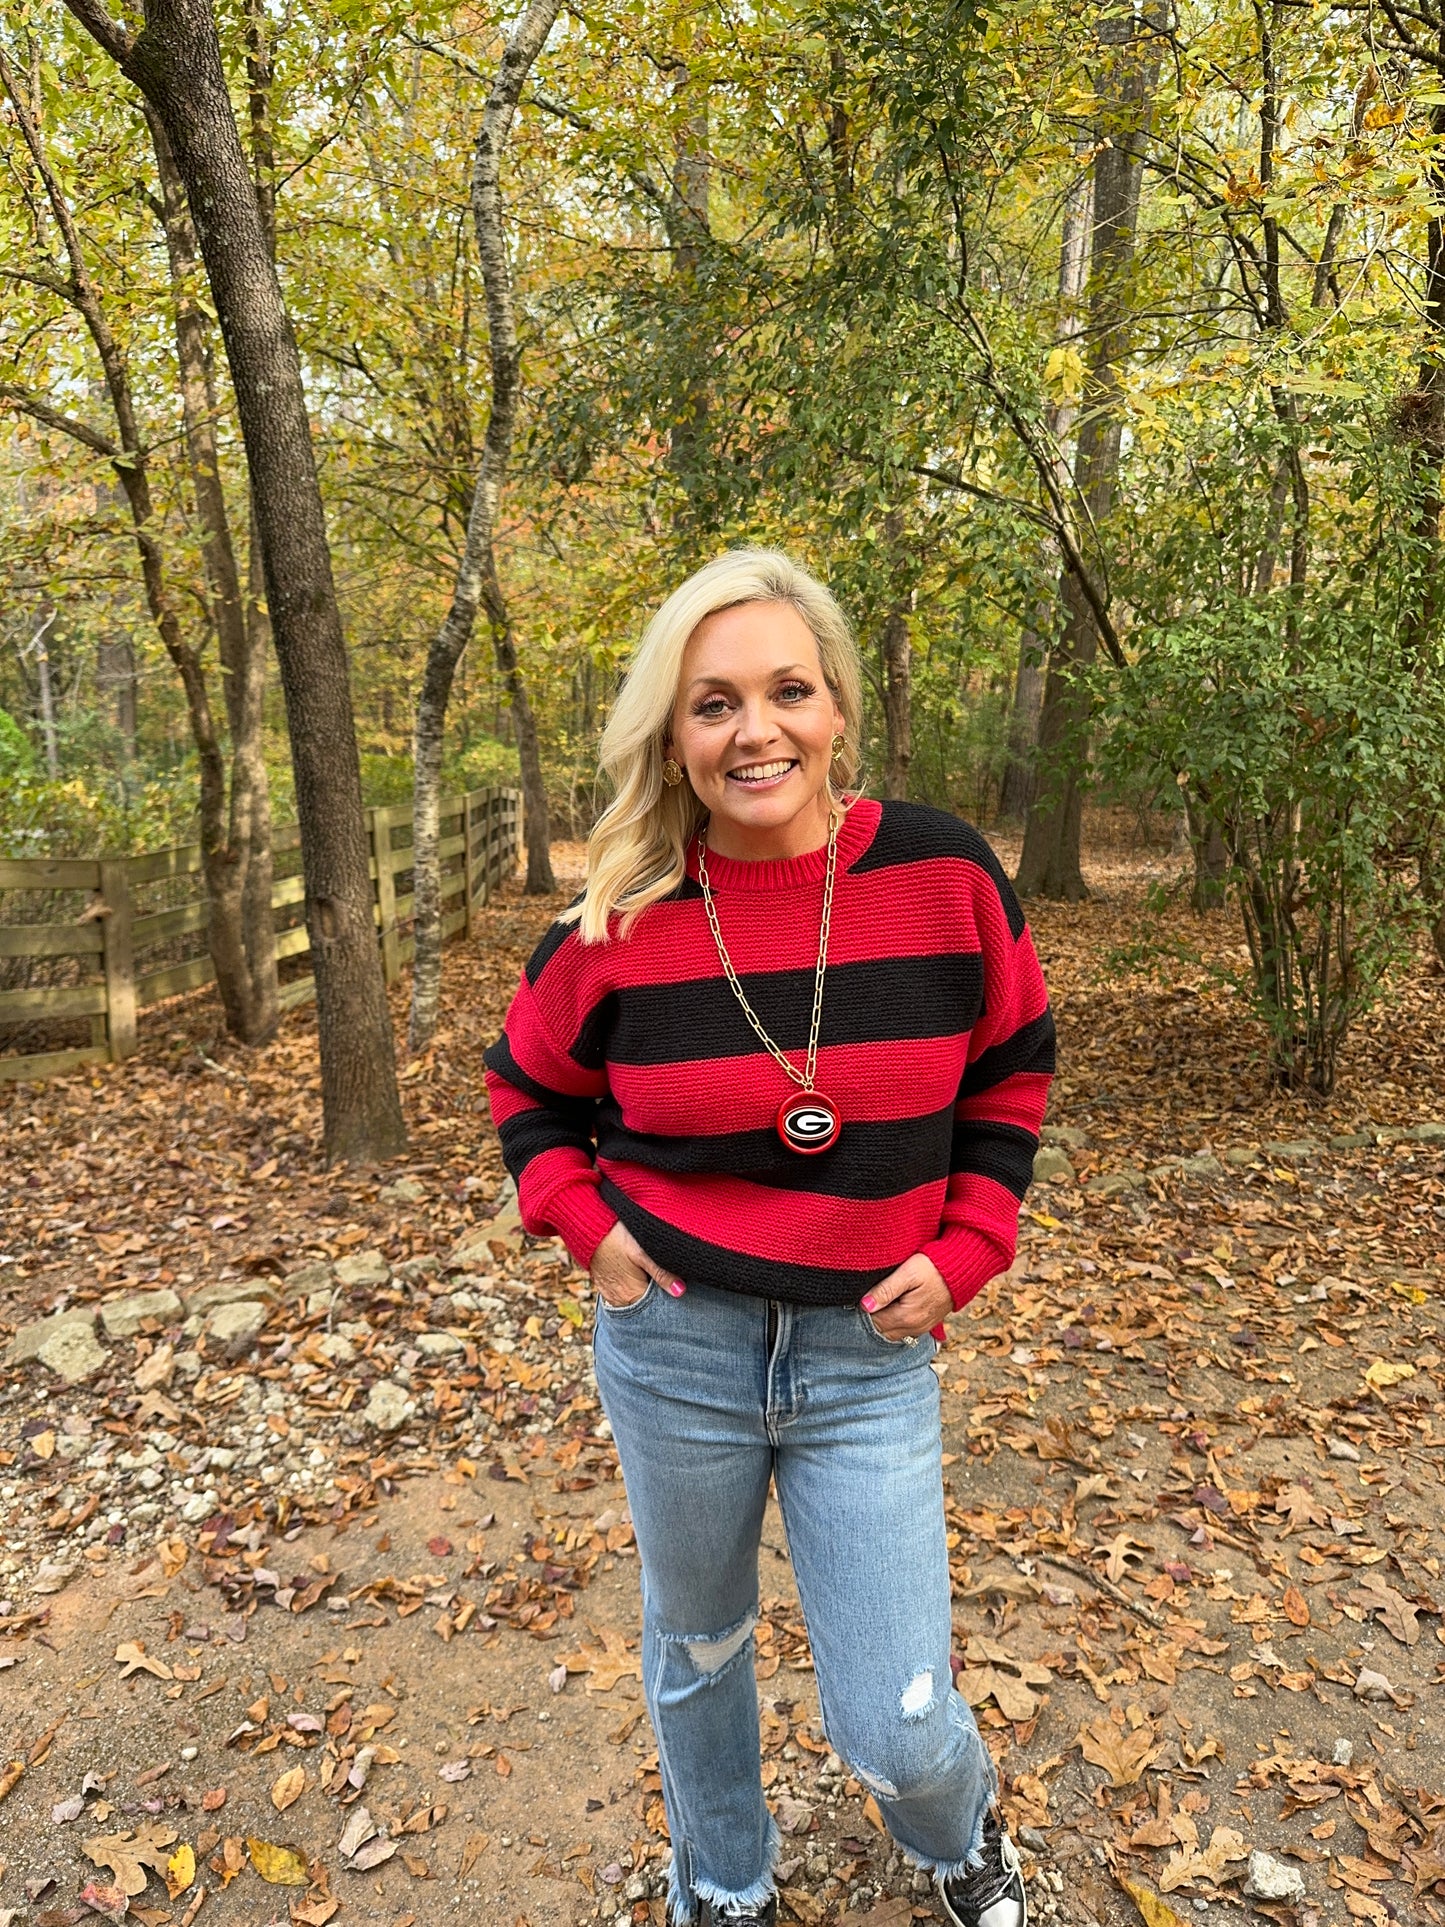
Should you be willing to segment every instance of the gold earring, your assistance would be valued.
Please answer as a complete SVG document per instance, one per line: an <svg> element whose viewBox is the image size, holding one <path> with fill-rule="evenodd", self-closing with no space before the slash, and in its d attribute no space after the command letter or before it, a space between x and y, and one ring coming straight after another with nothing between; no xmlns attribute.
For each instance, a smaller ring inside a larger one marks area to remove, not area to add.
<svg viewBox="0 0 1445 1927"><path fill-rule="evenodd" d="M838 760L845 747L845 738L841 735L835 735L831 738L831 754L834 761Z"/></svg>
<svg viewBox="0 0 1445 1927"><path fill-rule="evenodd" d="M672 757L668 757L663 763L661 769L662 778L665 784L670 787L677 787L683 782L684 771L678 762Z"/></svg>

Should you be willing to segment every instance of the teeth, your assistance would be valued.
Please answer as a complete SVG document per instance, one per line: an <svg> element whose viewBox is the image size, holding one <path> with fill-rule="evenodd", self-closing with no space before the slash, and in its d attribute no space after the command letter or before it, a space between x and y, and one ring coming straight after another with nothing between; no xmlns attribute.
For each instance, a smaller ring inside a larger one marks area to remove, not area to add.
<svg viewBox="0 0 1445 1927"><path fill-rule="evenodd" d="M784 774L793 767L793 761L789 759L764 765L750 766L730 772L731 777L745 781L757 781L768 780Z"/></svg>

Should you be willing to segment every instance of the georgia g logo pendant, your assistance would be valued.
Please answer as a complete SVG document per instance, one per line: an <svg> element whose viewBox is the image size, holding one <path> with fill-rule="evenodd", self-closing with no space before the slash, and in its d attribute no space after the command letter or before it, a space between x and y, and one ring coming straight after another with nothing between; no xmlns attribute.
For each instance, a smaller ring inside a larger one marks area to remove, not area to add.
<svg viewBox="0 0 1445 1927"><path fill-rule="evenodd" d="M841 1115L832 1100L815 1090L795 1094L784 1101L777 1114L776 1127L782 1142L792 1151L806 1155L818 1154L830 1148L838 1139L841 1129Z"/></svg>

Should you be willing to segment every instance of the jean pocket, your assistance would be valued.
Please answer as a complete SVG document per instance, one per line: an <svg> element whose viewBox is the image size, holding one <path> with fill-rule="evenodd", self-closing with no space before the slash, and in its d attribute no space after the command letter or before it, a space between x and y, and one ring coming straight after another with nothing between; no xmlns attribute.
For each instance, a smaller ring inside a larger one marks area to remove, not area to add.
<svg viewBox="0 0 1445 1927"><path fill-rule="evenodd" d="M613 1306L598 1292L596 1298L600 1315L614 1320L632 1316L646 1306L657 1293L659 1289L654 1279L649 1276L647 1284L638 1298L623 1306Z"/></svg>
<svg viewBox="0 0 1445 1927"><path fill-rule="evenodd" d="M916 1346L918 1342L916 1335L898 1338L890 1337L879 1329L871 1315L859 1307L860 1320L872 1338L882 1344L895 1349L904 1349Z"/></svg>

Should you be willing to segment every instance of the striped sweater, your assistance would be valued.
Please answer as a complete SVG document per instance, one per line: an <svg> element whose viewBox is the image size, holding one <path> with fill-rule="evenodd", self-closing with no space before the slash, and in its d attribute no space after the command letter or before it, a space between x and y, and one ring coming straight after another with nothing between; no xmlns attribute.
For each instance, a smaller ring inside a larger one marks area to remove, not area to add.
<svg viewBox="0 0 1445 1927"><path fill-rule="evenodd" d="M574 924L554 923L527 964L500 1038L486 1053L488 1093L527 1230L560 1236L583 1267L619 1217L653 1259L687 1281L808 1304L851 1304L916 1251L933 1260L959 1307L1011 1263L1054 1061L1054 1028L1039 964L1018 901L991 848L971 825L925 806L859 799L841 827L815 1083L841 1108L842 1135L827 1152L803 1157L779 1141L774 1116L793 1086L756 1038L724 976L705 914L694 849L679 889L643 912L627 939L584 944ZM801 1070L808 1041L826 859L822 849L793 860L730 861L709 851L708 869L723 938L759 1021Z"/></svg>

